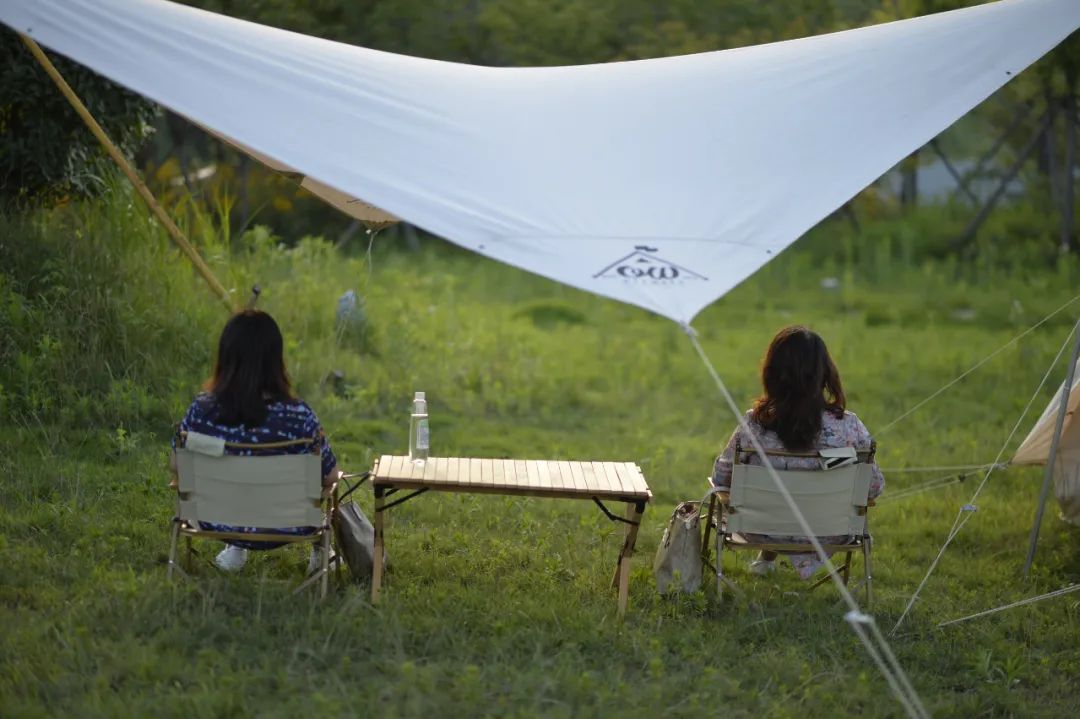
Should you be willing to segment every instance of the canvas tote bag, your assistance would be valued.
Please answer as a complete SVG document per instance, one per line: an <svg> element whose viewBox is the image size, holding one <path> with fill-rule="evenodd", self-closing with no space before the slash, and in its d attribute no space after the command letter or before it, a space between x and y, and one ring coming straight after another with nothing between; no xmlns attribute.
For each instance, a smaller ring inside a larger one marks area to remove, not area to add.
<svg viewBox="0 0 1080 719"><path fill-rule="evenodd" d="M687 501L679 504L673 512L668 522L654 560L653 570L658 590L662 595L674 590L690 594L700 588L702 579L700 519L699 514L700 502Z"/></svg>
<svg viewBox="0 0 1080 719"><path fill-rule="evenodd" d="M365 472L355 484L339 497L338 509L333 518L333 525L338 552L343 556L351 574L356 581L367 581L372 577L375 552L374 547L374 527L356 502L351 500L342 502L368 478L369 474ZM387 567L387 556L384 548L383 557L383 566Z"/></svg>

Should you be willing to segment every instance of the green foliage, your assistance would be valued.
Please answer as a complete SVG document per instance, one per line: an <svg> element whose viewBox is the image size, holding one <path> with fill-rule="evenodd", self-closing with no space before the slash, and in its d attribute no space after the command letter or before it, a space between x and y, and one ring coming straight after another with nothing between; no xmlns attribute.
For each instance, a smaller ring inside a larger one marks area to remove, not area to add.
<svg viewBox="0 0 1080 719"><path fill-rule="evenodd" d="M0 200L26 200L92 194L104 190L111 161L78 116L15 34L5 27L0 29ZM122 152L132 155L150 134L156 113L155 106L77 64L56 56L50 58L99 123Z"/></svg>
<svg viewBox="0 0 1080 719"><path fill-rule="evenodd" d="M701 494L709 462L733 426L700 362L674 323L567 288L432 241L411 253L377 240L371 256L342 254L317 236L286 242L262 228L228 237L228 199L213 207L183 202L173 208L225 284L241 294L257 281L286 334L287 358L300 392L317 409L345 468L364 470L378 454L405 451L409 399L414 389L428 391L437 454L622 459L639 463L655 492L633 564L629 621L618 624L608 586L621 531L586 503L429 494L391 512L388 534L393 567L382 606L372 609L363 586L338 590L322 605L286 592L307 561L294 549L258 554L239 577L223 577L201 562L199 587L165 585L163 562L173 501L164 471L168 433L207 371L224 312L127 191L112 184L100 201L0 218L0 618L0 689L5 715L192 713L250 716L290 714L313 705L328 714L491 716L663 715L808 716L899 716L901 712L843 621L829 590L793 597L804 586L786 569L762 582L731 562L728 572L748 592L745 600L717 604L711 589L676 599L656 597L649 565L670 506ZM852 408L877 429L1074 295L1078 268L1071 260L1014 263L1039 232L1007 253L965 261L931 254L926 236L951 219L947 207L867 223L859 237L842 221L828 222L701 315L694 326L741 404L754 397L762 349L778 326L801 321L823 332L841 369ZM1049 516L1034 576L1017 576L1039 471L1014 469L992 478L974 516L946 555L894 647L932 713L942 716L1067 715L1074 703L1080 604L1067 597L939 631L935 623L1066 585L1080 573L1077 533ZM927 479L891 468L991 461L1075 319L1075 305L879 439L890 494ZM886 628L898 615L972 488L968 483L882 505L874 511L876 614ZM366 343L344 341L335 317L338 297L348 288L364 298ZM1018 237L1037 217L1020 208L999 218ZM336 369L343 379L340 391L324 380Z"/></svg>

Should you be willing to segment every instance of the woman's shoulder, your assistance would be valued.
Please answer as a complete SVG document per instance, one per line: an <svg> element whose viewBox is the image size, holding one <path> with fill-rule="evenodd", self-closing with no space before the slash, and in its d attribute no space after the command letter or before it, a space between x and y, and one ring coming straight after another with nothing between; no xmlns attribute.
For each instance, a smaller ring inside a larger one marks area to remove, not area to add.
<svg viewBox="0 0 1080 719"><path fill-rule="evenodd" d="M853 412L845 410L842 415L827 411L824 417L823 426L832 429L833 434L837 435L850 442L863 443L871 440L869 431L859 417Z"/></svg>
<svg viewBox="0 0 1080 719"><path fill-rule="evenodd" d="M274 414L305 419L310 418L317 419L315 412L303 399L297 397L281 400L277 400L268 405L268 410Z"/></svg>
<svg viewBox="0 0 1080 719"><path fill-rule="evenodd" d="M204 391L200 391L194 398L189 406L186 414L188 417L208 415L216 409L217 403L214 397L211 393Z"/></svg>

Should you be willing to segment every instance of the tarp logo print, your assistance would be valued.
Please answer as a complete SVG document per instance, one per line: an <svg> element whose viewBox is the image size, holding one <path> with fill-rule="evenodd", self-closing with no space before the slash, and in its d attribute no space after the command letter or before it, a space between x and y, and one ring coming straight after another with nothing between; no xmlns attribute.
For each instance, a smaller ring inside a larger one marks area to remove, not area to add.
<svg viewBox="0 0 1080 719"><path fill-rule="evenodd" d="M627 282L658 284L681 284L686 280L707 280L708 278L698 273L657 256L658 248L650 247L646 245L638 245L633 252L609 265L593 276L595 279L608 278L621 279Z"/></svg>

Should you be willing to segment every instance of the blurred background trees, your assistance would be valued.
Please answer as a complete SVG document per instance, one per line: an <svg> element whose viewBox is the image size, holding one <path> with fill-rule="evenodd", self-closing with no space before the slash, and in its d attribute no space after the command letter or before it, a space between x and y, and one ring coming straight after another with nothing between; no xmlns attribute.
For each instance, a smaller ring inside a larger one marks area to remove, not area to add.
<svg viewBox="0 0 1080 719"><path fill-rule="evenodd" d="M488 65L556 65L620 61L715 50L807 36L979 4L977 0L792 0L780 4L748 0L318 0L184 0L189 5L325 38L415 56ZM1063 251L1076 251L1075 207L1077 76L1080 71L1080 40L1074 35L1039 63L846 205L843 212L854 226L884 216L902 216L926 205L949 205L953 219L939 252L965 252L980 236L994 208L1024 202L1030 204L1028 235L1040 238L1049 259ZM358 226L312 198L287 179L272 173L173 114L161 111L66 61L60 67L116 140L136 158L160 194L192 194L222 203L235 232L258 222L291 239L315 230L347 242ZM11 33L0 34L0 129L0 192L4 196L57 198L93 190L101 157L92 139Z"/></svg>

